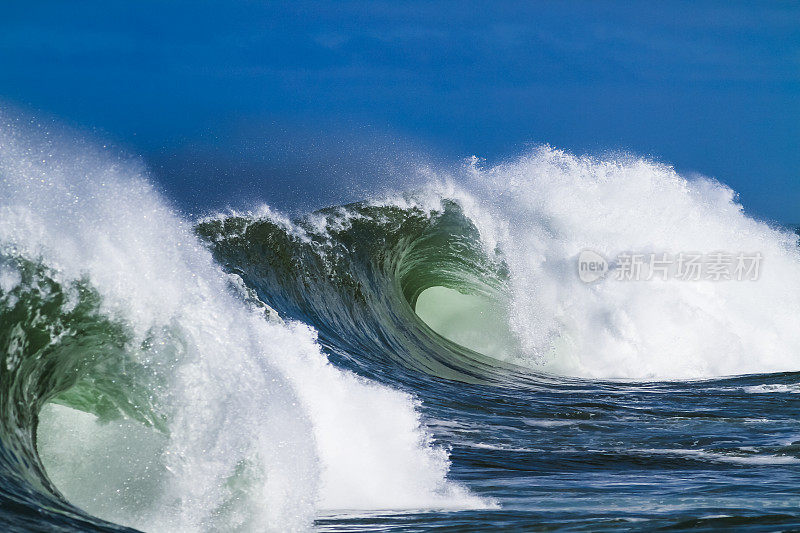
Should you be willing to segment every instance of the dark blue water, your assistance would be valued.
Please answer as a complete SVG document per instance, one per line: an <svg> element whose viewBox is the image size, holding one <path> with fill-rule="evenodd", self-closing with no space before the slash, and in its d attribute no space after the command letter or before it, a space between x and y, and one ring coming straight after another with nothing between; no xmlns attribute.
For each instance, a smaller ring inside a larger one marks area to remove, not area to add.
<svg viewBox="0 0 800 533"><path fill-rule="evenodd" d="M440 382L421 392L426 416L439 441L451 448L452 477L462 481L477 493L498 499L501 509L485 511L326 518L317 522L324 531L394 530L399 531L513 529L538 530L563 529L593 531L603 530L708 529L768 531L800 529L800 395L800 374L782 374L689 383L620 384L596 382L570 382L518 387L468 385Z"/></svg>

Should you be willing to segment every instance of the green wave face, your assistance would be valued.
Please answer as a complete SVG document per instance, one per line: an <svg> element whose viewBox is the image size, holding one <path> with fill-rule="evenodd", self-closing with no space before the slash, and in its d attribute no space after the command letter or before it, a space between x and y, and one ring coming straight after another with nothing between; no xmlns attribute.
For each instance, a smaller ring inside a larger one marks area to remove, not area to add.
<svg viewBox="0 0 800 533"><path fill-rule="evenodd" d="M0 286L0 399L3 406L0 430L7 454L13 459L2 467L10 469L20 482L43 494L50 494L56 507L68 506L57 487L69 489L59 478L52 481L45 471L70 477L73 472L53 459L72 441L64 432L76 428L63 426L56 431L48 421L47 414L58 408L62 412L72 412L98 427L125 420L133 427L142 428L149 434L166 432L166 414L159 409L158 398L165 390L157 369L142 364L155 342L155 337L139 345L133 343L131 334L122 322L109 317L102 308L101 298L86 280L62 282L46 266L5 254L0 261L3 282ZM109 485L109 490L123 493L127 489ZM94 484L91 497L101 497ZM124 494L115 500L124 506ZM63 407L45 407L49 402Z"/></svg>
<svg viewBox="0 0 800 533"><path fill-rule="evenodd" d="M495 251L485 249L475 225L466 217L458 202L444 199L437 210L361 203L322 210L293 222L290 226L269 217L235 215L204 220L195 228L199 236L208 242L218 261L257 292L259 298L277 309L282 316L307 322L319 330L322 342L345 358L358 354L350 363L361 368L377 357L391 357L395 363L439 377L472 381L489 379L516 348L507 326L505 306L507 273L501 257ZM364 371L375 371L372 364Z"/></svg>
<svg viewBox="0 0 800 533"><path fill-rule="evenodd" d="M518 353L519 347L508 327L508 312L501 299L479 294L465 293L443 286L434 286L426 289L418 296L414 310L419 318L429 327L439 335L452 342L476 352L502 360L510 360Z"/></svg>

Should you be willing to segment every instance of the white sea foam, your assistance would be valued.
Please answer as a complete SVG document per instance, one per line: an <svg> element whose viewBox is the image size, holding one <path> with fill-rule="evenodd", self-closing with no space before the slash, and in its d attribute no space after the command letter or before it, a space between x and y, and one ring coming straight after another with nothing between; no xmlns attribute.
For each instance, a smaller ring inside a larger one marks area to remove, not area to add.
<svg viewBox="0 0 800 533"><path fill-rule="evenodd" d="M761 385L743 387L743 391L754 394L779 393L783 393L800 394L800 384L763 384Z"/></svg>
<svg viewBox="0 0 800 533"><path fill-rule="evenodd" d="M651 455L662 455L694 459L702 461L750 465L783 465L796 464L800 463L800 458L784 455L760 454L747 454L749 455L713 452L703 450L683 449L644 449L642 450L631 450L632 452L641 454L646 456Z"/></svg>

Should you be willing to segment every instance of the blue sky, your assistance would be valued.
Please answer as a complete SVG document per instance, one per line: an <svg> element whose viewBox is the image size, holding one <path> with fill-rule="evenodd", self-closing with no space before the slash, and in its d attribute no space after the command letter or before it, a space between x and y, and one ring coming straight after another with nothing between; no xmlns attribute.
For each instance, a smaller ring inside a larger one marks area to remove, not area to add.
<svg viewBox="0 0 800 533"><path fill-rule="evenodd" d="M546 143L580 153L627 150L715 177L735 188L748 211L779 222L800 222L800 4L793 2L333 2L297 3L198 1L190 2L106 2L54 3L4 2L0 8L0 100L9 105L89 130L142 157L166 192L189 211L257 197L282 209L338 201L370 190L370 180L397 182L406 165L425 159L447 166L473 154L495 162L518 154L532 143Z"/></svg>

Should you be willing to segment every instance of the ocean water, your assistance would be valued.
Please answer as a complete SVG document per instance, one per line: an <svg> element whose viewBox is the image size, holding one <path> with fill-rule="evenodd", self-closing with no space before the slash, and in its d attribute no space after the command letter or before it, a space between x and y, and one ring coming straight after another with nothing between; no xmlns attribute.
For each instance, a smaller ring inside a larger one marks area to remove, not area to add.
<svg viewBox="0 0 800 533"><path fill-rule="evenodd" d="M544 146L492 168L472 159L461 168L420 170L429 185L289 218L268 208L215 213L194 221L181 217L148 179L146 169L81 141L5 120L0 140L0 523L8 531L402 531L725 529L771 531L800 529L800 251L796 232L748 217L729 188L710 179L681 176L668 166L628 155L602 159L576 156ZM612 260L609 275L590 284L579 277L579 256L587 250L608 259L634 254L758 254L760 270L749 279L613 279L622 262Z"/></svg>

